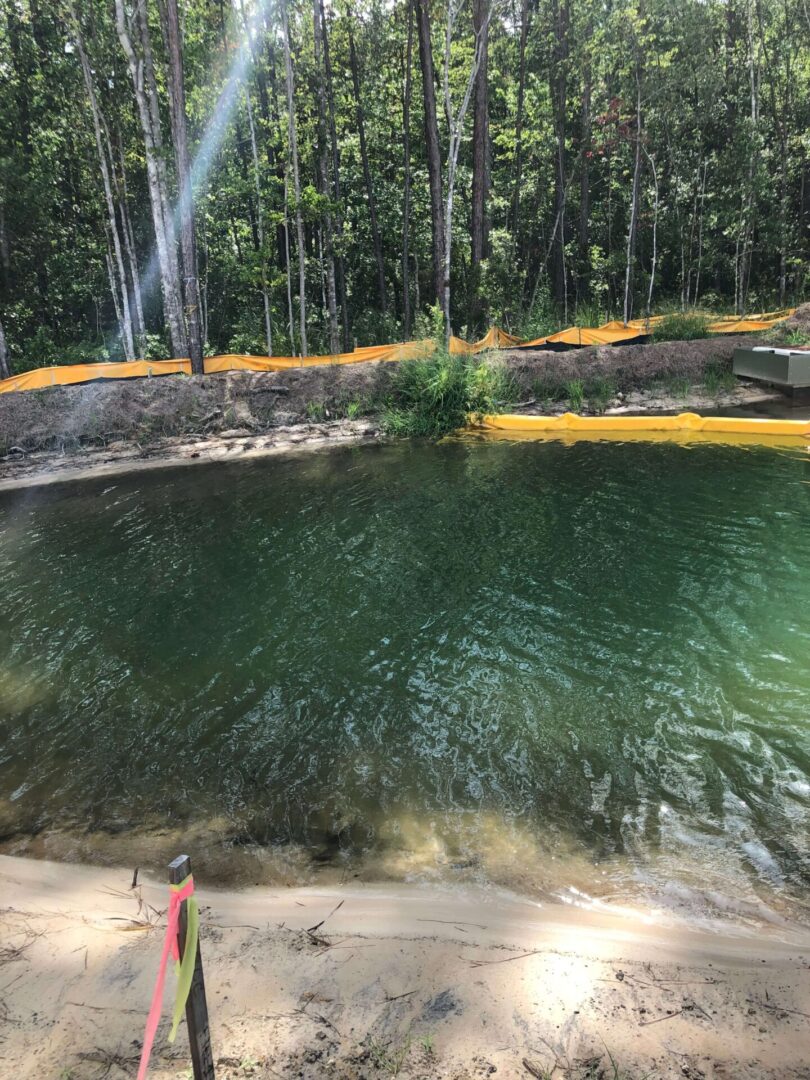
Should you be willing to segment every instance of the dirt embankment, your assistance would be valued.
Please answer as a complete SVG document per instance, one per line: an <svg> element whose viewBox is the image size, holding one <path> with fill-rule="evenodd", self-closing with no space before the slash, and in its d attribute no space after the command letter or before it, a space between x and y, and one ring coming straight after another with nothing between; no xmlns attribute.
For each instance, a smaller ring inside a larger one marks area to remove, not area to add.
<svg viewBox="0 0 810 1080"><path fill-rule="evenodd" d="M786 333L796 332L810 337L810 303L806 303L799 306L791 317L782 324L781 328Z"/></svg>
<svg viewBox="0 0 810 1080"><path fill-rule="evenodd" d="M0 483L4 487L95 472L124 471L144 465L172 465L190 461L212 461L379 437L377 416L390 390L396 362L371 362L352 365L326 365L271 373L238 372L197 377L174 376L82 385L0 395ZM533 401L540 410L556 400L565 408L566 387L575 379L589 387L600 383L626 396L635 409L672 408L671 402L638 398L639 390L674 380L697 386L704 381L707 371L729 372L737 337L620 347L597 347L561 352L545 350L514 350L496 354L514 376L520 402ZM706 408L706 390L700 395L683 395L673 404L679 408Z"/></svg>
<svg viewBox="0 0 810 1080"><path fill-rule="evenodd" d="M678 342L665 342L645 345L603 346L558 352L546 350L514 350L504 353L508 366L522 387L530 389L540 383L553 388L577 379L587 385L606 381L622 392L646 389L656 384L678 379L694 384L702 383L708 370L718 372L731 371L734 349L742 343L739 335ZM760 345L764 342L746 335L745 345Z"/></svg>

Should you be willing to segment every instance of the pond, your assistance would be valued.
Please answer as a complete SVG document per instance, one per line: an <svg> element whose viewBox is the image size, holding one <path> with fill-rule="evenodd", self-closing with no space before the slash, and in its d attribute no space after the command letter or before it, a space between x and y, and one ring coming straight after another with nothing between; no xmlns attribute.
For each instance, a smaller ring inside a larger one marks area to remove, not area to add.
<svg viewBox="0 0 810 1080"><path fill-rule="evenodd" d="M698 912L734 911L739 917L805 917L810 870L810 458L798 452L697 445L457 441L437 445L397 444L224 466L186 468L4 494L0 500L0 832L3 851L151 866L188 847L202 877L233 881L409 880L495 883L539 898L600 898L615 905L642 902Z"/></svg>

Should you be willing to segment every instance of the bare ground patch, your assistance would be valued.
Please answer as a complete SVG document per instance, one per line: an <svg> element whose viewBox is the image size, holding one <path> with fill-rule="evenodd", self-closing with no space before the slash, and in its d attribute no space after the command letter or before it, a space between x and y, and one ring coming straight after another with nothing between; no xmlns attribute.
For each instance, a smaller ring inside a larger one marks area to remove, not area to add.
<svg viewBox="0 0 810 1080"><path fill-rule="evenodd" d="M763 931L741 936L711 934L632 916L537 904L499 893L371 885L361 888L250 889L243 892L200 890L203 954L217 1076L224 1080L244 1077L365 1080L396 1076L440 1080L567 1078L575 1080L702 1078L729 1080L801 1080L810 1052L810 972L806 932L797 930L789 943ZM5 1076L88 1080L134 1076L162 940L167 886L148 881L132 890L132 870L98 869L1 857L0 884L6 908L0 915L3 939L14 952L0 967L0 1071ZM185 1023L174 1045L167 1044L170 986L150 1071L155 1080L187 1076L189 1063Z"/></svg>

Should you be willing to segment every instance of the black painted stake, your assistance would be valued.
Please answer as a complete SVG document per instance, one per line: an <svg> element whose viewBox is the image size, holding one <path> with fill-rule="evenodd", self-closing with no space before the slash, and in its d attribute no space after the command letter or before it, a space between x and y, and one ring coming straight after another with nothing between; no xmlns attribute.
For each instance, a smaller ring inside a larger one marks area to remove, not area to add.
<svg viewBox="0 0 810 1080"><path fill-rule="evenodd" d="M190 992L186 1006L186 1016L193 1070L194 1080L215 1080L215 1075L200 947L198 938L196 957ZM169 880L172 885L179 885L191 874L191 861L188 855L180 855L169 864ZM178 949L182 961L187 929L187 901L183 900L180 905L178 931Z"/></svg>

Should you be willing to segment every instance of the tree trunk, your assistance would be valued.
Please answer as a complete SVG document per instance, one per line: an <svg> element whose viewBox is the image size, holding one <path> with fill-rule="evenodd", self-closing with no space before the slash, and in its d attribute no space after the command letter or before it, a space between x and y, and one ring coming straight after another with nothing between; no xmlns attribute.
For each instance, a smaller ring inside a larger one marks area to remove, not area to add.
<svg viewBox="0 0 810 1080"><path fill-rule="evenodd" d="M487 215L487 201L490 183L488 76L489 8L490 0L474 0L473 15L473 24L476 40L481 42L480 61L475 84L473 107L473 140L472 151L473 159L471 225L471 269L473 301L471 313L471 325L480 329L486 318L486 299L481 295L480 268L482 261L487 258L489 226Z"/></svg>
<svg viewBox="0 0 810 1080"><path fill-rule="evenodd" d="M566 155L567 69L569 53L568 35L570 18L568 0L551 0L553 42L551 62L549 72L549 88L552 105L554 136L556 145L555 160L554 212L559 222L553 261L553 279L555 300L563 304L565 321L568 322L568 305L567 272L565 257L566 234L565 229L566 199Z"/></svg>
<svg viewBox="0 0 810 1080"><path fill-rule="evenodd" d="M301 192L295 111L294 88L294 78L289 31L289 23L287 6L288 0L280 0L279 8L281 14L285 61L287 102L288 112L288 135L293 175L299 272L299 303L301 356L307 356L306 313L306 273L304 235L301 207Z"/></svg>
<svg viewBox="0 0 810 1080"><path fill-rule="evenodd" d="M135 356L134 339L126 275L124 267L121 239L115 211L115 202L108 161L103 139L101 118L90 65L85 49L83 36L75 8L70 8L81 67L90 105L96 146L108 219L108 232L118 282L120 286L120 307L116 296L114 297L116 309L120 314L120 328L125 359L130 362ZM115 284L114 275L110 273L111 286Z"/></svg>
<svg viewBox="0 0 810 1080"><path fill-rule="evenodd" d="M170 198L167 174L167 162L164 146L156 76L148 18L147 2L136 4L133 12L142 49L142 67L141 74L153 139L154 151L153 158L159 181L157 190L162 204L162 214L166 243L166 255L173 284L174 297L172 318L177 323L182 356L188 356L188 344L183 309L183 290L174 213Z"/></svg>
<svg viewBox="0 0 810 1080"><path fill-rule="evenodd" d="M257 206L257 226L261 279L261 289L263 301L267 355L271 357L273 353L272 336L271 307L267 279L267 269L265 243L263 201L261 186L261 177L257 141L249 88L247 83L244 88L250 135Z"/></svg>
<svg viewBox="0 0 810 1080"><path fill-rule="evenodd" d="M635 256L639 195L642 132L641 127L641 97L640 78L637 70L636 76L637 88L635 153L633 179L631 197L631 209L626 250L626 260L623 317L624 324L628 324L632 311L633 263Z"/></svg>
<svg viewBox="0 0 810 1080"><path fill-rule="evenodd" d="M377 273L377 286L381 313L387 312L387 301L382 243L378 223L371 171L369 161L362 103L358 61L353 36L350 28L349 34L350 62L356 110L356 116L365 184L368 202L369 215Z"/></svg>
<svg viewBox="0 0 810 1080"><path fill-rule="evenodd" d="M583 65L583 87L581 103L580 137L581 143L580 168L579 244L579 292L586 299L590 294L590 242L589 229L590 207L590 162L592 150L591 96L592 90L592 74L589 44L584 45ZM587 37L590 39L590 27Z"/></svg>
<svg viewBox="0 0 810 1080"><path fill-rule="evenodd" d="M518 91L515 134L515 170L513 199L513 214L512 225L514 246L518 247L519 220L520 216L520 191L522 179L522 140L524 112L526 63L526 48L529 24L529 11L528 0L521 0L521 26L519 44L519 62Z"/></svg>
<svg viewBox="0 0 810 1080"><path fill-rule="evenodd" d="M290 340L290 348L293 356L295 356L294 313L293 308L291 258L289 235L289 185L286 171L284 177L284 232L287 298L288 310L288 320Z"/></svg>
<svg viewBox="0 0 810 1080"><path fill-rule="evenodd" d="M181 32L179 22L177 0L166 0L164 9L168 59L168 81L178 174L180 233L184 272L184 290L186 327L192 374L202 375L204 371L194 219L194 206L188 140Z"/></svg>
<svg viewBox="0 0 810 1080"><path fill-rule="evenodd" d="M180 357L187 355L187 344L182 315L182 294L166 186L162 139L157 112L156 87L145 19L138 19L134 27L130 23L125 11L124 0L115 0L117 34L128 64L144 141L147 177L166 322L174 355ZM142 55L136 53L132 34L134 29L137 33Z"/></svg>
<svg viewBox="0 0 810 1080"><path fill-rule="evenodd" d="M0 201L0 269L2 273L0 280L0 287L6 289L9 287L11 274L11 266L10 247L8 239L8 234L5 217L5 205Z"/></svg>
<svg viewBox="0 0 810 1080"><path fill-rule="evenodd" d="M411 332L411 312L409 282L409 235L411 200L410 128L410 113L412 86L413 11L414 0L408 0L407 13L407 42L405 62L403 104L403 147L404 177L402 255L403 318L404 336L409 340Z"/></svg>
<svg viewBox="0 0 810 1080"><path fill-rule="evenodd" d="M317 84L318 115L317 134L318 145L317 152L317 185L319 193L325 198L329 198L328 157L326 126L326 111L324 77L322 65L322 56L323 50L319 0L313 0L314 48ZM324 217L326 276L326 306L328 311L330 354L338 354L339 348L333 230L331 212L326 211Z"/></svg>
<svg viewBox="0 0 810 1080"><path fill-rule="evenodd" d="M693 300L694 305L697 306L699 300L700 280L702 268L703 254L703 232L705 201L706 182L708 166L708 160L703 165L703 172L701 184L700 205L698 231L698 253Z"/></svg>
<svg viewBox="0 0 810 1080"><path fill-rule="evenodd" d="M444 294L444 269L445 265L444 246L445 227L442 194L442 184L432 48L429 12L429 0L415 0L417 8L417 26L423 89L424 113L424 125L431 207L433 290L435 302L443 306Z"/></svg>
<svg viewBox="0 0 810 1080"><path fill-rule="evenodd" d="M112 252L108 225L105 229L105 239L106 243L105 260L107 271L110 293L112 298L115 315L119 328L123 327L123 315L121 305L121 300L120 283L117 277Z"/></svg>
<svg viewBox="0 0 810 1080"><path fill-rule="evenodd" d="M464 128L464 122L482 60L484 36L488 29L490 11L486 12L483 23L476 32L474 56L463 97L457 112L453 113L450 89L450 64L452 37L459 8L453 5L453 0L448 0L443 71L443 87L444 105L449 128L449 138L447 164L446 201L444 211L444 266L442 296L441 302L445 325L445 340L448 345L452 331L450 313L451 279L452 220L454 201L455 181L459 151Z"/></svg>
<svg viewBox="0 0 810 1080"><path fill-rule="evenodd" d="M644 153L650 166L654 188L652 243L651 270L646 303L645 315L648 330L651 311L652 300L654 289L657 264L657 232L659 208L659 191L658 176L654 158L644 147Z"/></svg>
<svg viewBox="0 0 810 1080"><path fill-rule="evenodd" d="M136 355L143 355L143 338L146 332L146 325L143 307L142 291L134 236L129 209L129 199L123 148L119 131L116 135L120 169L120 184L116 182L119 209L122 225L122 231L132 285L135 314L134 326L136 341ZM111 143L107 132L107 141L110 148L110 158L114 160ZM114 178L117 171L113 168Z"/></svg>
<svg viewBox="0 0 810 1080"><path fill-rule="evenodd" d="M10 365L9 364L6 338L2 321L0 319L0 379L6 379L11 377Z"/></svg>
<svg viewBox="0 0 810 1080"><path fill-rule="evenodd" d="M343 213L341 207L342 195L340 177L339 147L336 130L333 83L328 34L323 0L319 1L323 48L324 71L326 80L326 87L330 140L332 155L333 187L335 201L338 207L335 217L335 232L338 249L336 264L337 274L337 286L340 302L344 352L348 352L351 347L351 329L348 305L345 260L342 250L343 222Z"/></svg>

